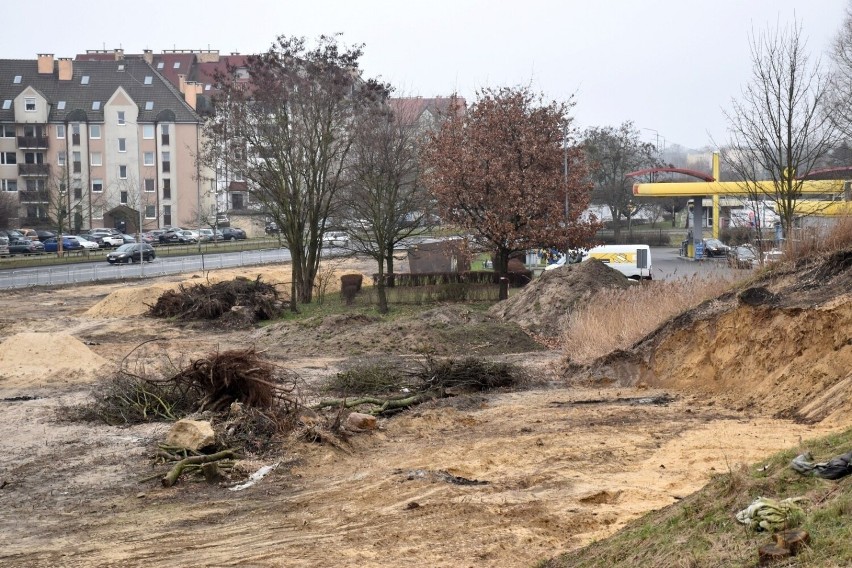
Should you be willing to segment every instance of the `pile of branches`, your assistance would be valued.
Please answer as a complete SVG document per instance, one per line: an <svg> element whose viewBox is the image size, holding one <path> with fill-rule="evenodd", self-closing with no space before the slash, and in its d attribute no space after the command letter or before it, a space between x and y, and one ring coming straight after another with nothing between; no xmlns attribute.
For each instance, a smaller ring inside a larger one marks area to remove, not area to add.
<svg viewBox="0 0 852 568"><path fill-rule="evenodd" d="M255 280L242 277L209 285L202 284L180 285L177 290L168 290L162 294L154 305L149 307L149 316L185 320L213 320L238 311L242 313L242 317L234 317L235 320L244 319L247 324L278 317L284 312L284 304L279 297L279 293L273 285L262 281L259 275Z"/></svg>
<svg viewBox="0 0 852 568"><path fill-rule="evenodd" d="M465 393L489 391L493 389L519 387L529 383L529 377L524 370L509 363L485 361L473 357L441 360L429 357L414 367L399 366L389 368L385 362L379 370L368 365L346 371L328 382L327 390L335 390L329 386L346 387L342 397L322 400L314 406L314 409L367 407L359 411L377 415L388 415L425 402ZM404 386L396 393L387 393L387 386L395 383ZM382 393L373 389L380 385Z"/></svg>
<svg viewBox="0 0 852 568"><path fill-rule="evenodd" d="M231 350L212 353L205 357L192 361L190 365L168 380L185 389L197 389L204 394L196 411L221 411L230 407L231 403L238 402L250 408L267 409L283 407L294 410L298 407L298 401L294 394L296 387L295 376L278 377L274 365L262 359L254 348Z"/></svg>

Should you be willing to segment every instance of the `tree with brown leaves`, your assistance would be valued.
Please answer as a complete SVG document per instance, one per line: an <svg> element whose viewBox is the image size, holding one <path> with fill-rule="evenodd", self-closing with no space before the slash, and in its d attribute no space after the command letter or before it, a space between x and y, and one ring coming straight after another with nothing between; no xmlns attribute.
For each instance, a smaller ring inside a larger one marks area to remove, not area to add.
<svg viewBox="0 0 852 568"><path fill-rule="evenodd" d="M598 227L598 221L581 217L589 202L591 187L586 178L586 166L581 152L574 143L572 118L567 115L574 102L544 102L542 96L533 94L528 87L481 90L476 101L465 113L456 105L427 143L424 152L426 183L435 197L444 218L472 232L479 241L495 251L495 272L506 275L510 253L529 249L555 246L562 249L587 245Z"/></svg>

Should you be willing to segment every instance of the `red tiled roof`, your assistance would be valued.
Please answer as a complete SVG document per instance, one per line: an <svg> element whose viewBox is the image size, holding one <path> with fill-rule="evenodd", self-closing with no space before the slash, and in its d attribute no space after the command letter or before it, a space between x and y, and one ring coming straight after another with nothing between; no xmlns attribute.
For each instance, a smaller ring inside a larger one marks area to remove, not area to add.
<svg viewBox="0 0 852 568"><path fill-rule="evenodd" d="M416 122L421 119L424 112L428 111L434 116L445 115L452 111L451 106L453 100L455 100L457 105L457 111L462 113L466 106L466 102L464 98L440 97L431 98L415 97L406 97L402 98L393 98L389 100L389 104L394 112L401 118L407 122Z"/></svg>

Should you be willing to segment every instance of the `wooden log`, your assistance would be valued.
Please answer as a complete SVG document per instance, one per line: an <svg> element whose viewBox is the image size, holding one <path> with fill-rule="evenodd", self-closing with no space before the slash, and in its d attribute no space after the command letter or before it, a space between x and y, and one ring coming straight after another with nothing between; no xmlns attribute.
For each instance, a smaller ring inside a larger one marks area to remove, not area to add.
<svg viewBox="0 0 852 568"><path fill-rule="evenodd" d="M777 545L789 549L793 556L797 555L809 542L809 533L802 529L791 529L778 532L775 536Z"/></svg>
<svg viewBox="0 0 852 568"><path fill-rule="evenodd" d="M759 566L768 566L777 561L783 560L790 557L791 553L789 549L780 546L775 543L768 543L759 547L758 554Z"/></svg>
<svg viewBox="0 0 852 568"><path fill-rule="evenodd" d="M199 456L192 456L179 461L175 465L162 480L163 487L170 487L174 485L181 474L186 467L192 465L198 465L225 459L235 458L234 450L225 450L214 454Z"/></svg>

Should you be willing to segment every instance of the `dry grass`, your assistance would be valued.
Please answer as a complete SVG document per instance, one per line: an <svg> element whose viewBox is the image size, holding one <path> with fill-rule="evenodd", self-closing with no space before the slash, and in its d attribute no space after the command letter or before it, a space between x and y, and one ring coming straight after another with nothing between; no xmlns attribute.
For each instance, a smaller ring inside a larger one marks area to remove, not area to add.
<svg viewBox="0 0 852 568"><path fill-rule="evenodd" d="M785 259L794 260L805 258L810 258L821 253L839 250L852 245L852 217L840 217L834 227L828 232L814 230L801 234L795 241L789 242L785 250Z"/></svg>
<svg viewBox="0 0 852 568"><path fill-rule="evenodd" d="M583 307L571 314L567 328L563 336L564 351L571 360L580 363L587 363L614 350L628 348L666 321L710 298L714 298L731 288L732 282L715 276L711 278L694 277L672 281L657 281L644 283L625 289L605 289L600 291Z"/></svg>

